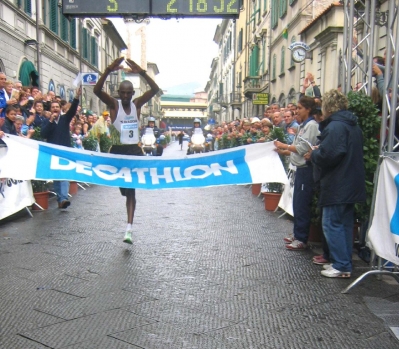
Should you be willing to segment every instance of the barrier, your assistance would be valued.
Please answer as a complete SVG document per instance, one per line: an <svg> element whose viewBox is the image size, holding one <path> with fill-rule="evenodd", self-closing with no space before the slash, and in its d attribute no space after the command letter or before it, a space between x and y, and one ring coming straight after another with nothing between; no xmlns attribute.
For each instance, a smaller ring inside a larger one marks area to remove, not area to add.
<svg viewBox="0 0 399 349"><path fill-rule="evenodd" d="M35 199L34 199L31 185L30 181L17 180L6 178L7 179L2 178L4 179L0 179L0 220L1 220L35 203ZM31 215L29 209L28 211Z"/></svg>

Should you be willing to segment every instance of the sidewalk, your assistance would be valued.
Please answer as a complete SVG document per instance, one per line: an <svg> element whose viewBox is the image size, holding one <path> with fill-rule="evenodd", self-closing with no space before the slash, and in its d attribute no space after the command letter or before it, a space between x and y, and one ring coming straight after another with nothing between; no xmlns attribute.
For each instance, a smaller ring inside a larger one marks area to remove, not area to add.
<svg viewBox="0 0 399 349"><path fill-rule="evenodd" d="M292 221L275 213L265 211L263 202L252 195L249 187L241 186L155 191L138 191L133 245L124 244L122 240L126 222L125 203L117 188L92 186L85 191L81 190L71 199L72 205L65 211L57 210L55 200L50 203L50 209L44 212L34 212L34 219L24 213L12 221L0 222L0 349L66 348L71 349L259 349L342 349L399 349L399 342L389 328L396 319L399 326L399 286L393 279L368 278L348 294L340 294L345 287L368 269L363 261L356 259L354 275L350 280L323 278L320 274L321 267L311 263L312 256L320 250L287 251L281 239L292 230ZM182 152L176 142L165 149L165 156L186 156L187 141ZM373 314L378 314L390 323Z"/></svg>

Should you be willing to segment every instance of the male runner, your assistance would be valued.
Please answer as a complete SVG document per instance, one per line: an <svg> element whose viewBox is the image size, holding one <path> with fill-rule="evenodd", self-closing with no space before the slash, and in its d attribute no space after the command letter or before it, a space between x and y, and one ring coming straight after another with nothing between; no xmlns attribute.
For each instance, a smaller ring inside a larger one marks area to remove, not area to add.
<svg viewBox="0 0 399 349"><path fill-rule="evenodd" d="M109 107L111 121L120 134L120 140L122 145L113 145L110 152L115 154L134 155L144 155L139 145L140 115L141 107L151 99L159 90L158 85L145 73L147 72L130 59L125 60L130 69L130 73L139 74L146 80L151 89L147 91L141 96L131 101L135 92L132 83L127 80L120 82L118 93L121 100L118 100L110 96L102 90L104 84L109 74L123 68L121 64L124 58L120 57L108 66L94 87L93 91L100 99L104 103ZM120 188L121 194L126 197L127 219L128 223L123 241L132 245L132 226L136 204L135 193L135 189Z"/></svg>

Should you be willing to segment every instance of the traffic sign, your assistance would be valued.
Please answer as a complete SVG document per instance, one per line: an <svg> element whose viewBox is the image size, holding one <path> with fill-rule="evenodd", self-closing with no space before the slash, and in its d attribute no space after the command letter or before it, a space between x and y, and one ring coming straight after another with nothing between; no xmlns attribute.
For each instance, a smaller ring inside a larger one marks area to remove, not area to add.
<svg viewBox="0 0 399 349"><path fill-rule="evenodd" d="M98 79L98 73L82 73L82 85L94 85L97 83Z"/></svg>

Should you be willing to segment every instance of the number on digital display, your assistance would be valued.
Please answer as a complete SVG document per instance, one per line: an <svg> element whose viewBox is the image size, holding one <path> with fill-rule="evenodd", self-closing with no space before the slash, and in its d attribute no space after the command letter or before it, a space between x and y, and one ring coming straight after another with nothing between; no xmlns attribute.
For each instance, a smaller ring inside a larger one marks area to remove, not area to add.
<svg viewBox="0 0 399 349"><path fill-rule="evenodd" d="M107 11L110 12L117 12L118 10L118 5L117 0L109 0L109 2L113 5L108 5L107 7Z"/></svg>
<svg viewBox="0 0 399 349"><path fill-rule="evenodd" d="M220 5L219 9L217 6L214 6L214 11L215 13L219 13L224 11L224 0L218 0L220 1Z"/></svg>
<svg viewBox="0 0 399 349"><path fill-rule="evenodd" d="M237 13L237 10L233 8L234 9L230 8L235 4L237 0L231 0L227 6L227 12L230 13Z"/></svg>
<svg viewBox="0 0 399 349"><path fill-rule="evenodd" d="M172 9L172 5L177 1L175 0L170 0L168 4L167 5L167 13L176 13L177 11L177 9L173 8Z"/></svg>
<svg viewBox="0 0 399 349"><path fill-rule="evenodd" d="M197 11L200 12L206 12L207 10L207 4L206 0L198 0L197 5Z"/></svg>

